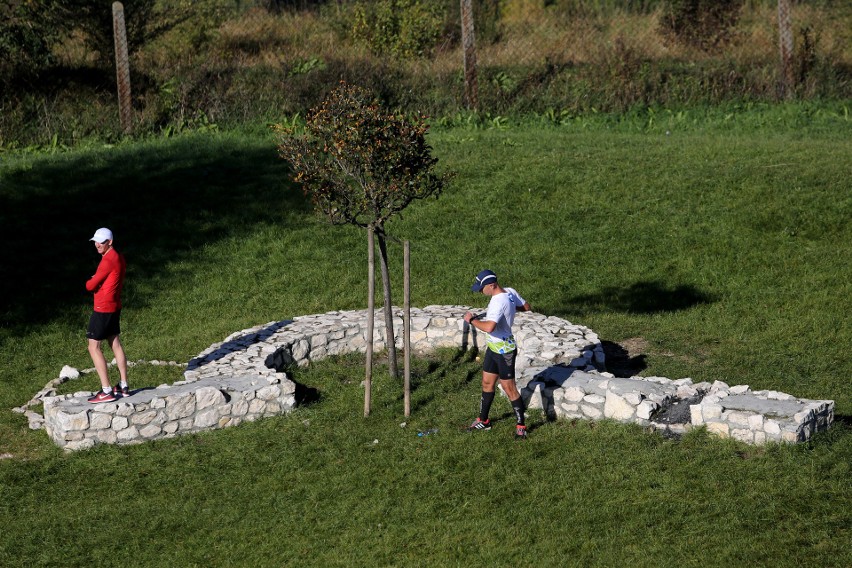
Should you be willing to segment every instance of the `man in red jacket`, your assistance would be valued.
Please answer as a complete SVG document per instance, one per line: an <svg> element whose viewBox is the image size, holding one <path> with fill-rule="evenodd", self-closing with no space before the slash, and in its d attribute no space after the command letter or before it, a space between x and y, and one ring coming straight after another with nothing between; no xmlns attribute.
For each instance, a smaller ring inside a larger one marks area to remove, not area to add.
<svg viewBox="0 0 852 568"><path fill-rule="evenodd" d="M127 378L127 360L119 337L120 331L121 294L127 266L124 257L113 248L113 234L108 228L99 228L91 239L102 258L95 273L86 283L86 289L94 294L94 310L87 329L88 349L100 379L102 390L87 400L92 403L113 402L120 396L130 396ZM103 340L108 342L114 354L120 375L120 382L113 388L110 383L106 360L100 345Z"/></svg>

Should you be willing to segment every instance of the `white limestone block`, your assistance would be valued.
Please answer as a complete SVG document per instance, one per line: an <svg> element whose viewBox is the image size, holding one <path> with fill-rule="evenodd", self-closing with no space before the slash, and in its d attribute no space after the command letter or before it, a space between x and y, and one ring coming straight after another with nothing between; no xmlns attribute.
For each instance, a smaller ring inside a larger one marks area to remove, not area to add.
<svg viewBox="0 0 852 568"><path fill-rule="evenodd" d="M749 427L749 418L751 415L751 413L738 411L728 411L723 414L723 418L729 422L730 424L742 427Z"/></svg>
<svg viewBox="0 0 852 568"><path fill-rule="evenodd" d="M134 424L140 426L149 424L157 415L157 410L148 410L148 411L137 413L131 416L130 419L131 424Z"/></svg>
<svg viewBox="0 0 852 568"><path fill-rule="evenodd" d="M572 402L578 402L582 400L587 395L581 388L574 386L564 389L563 399L567 401Z"/></svg>
<svg viewBox="0 0 852 568"><path fill-rule="evenodd" d="M639 405L644 399L644 397L641 393L637 392L630 392L623 395L624 400L629 404L635 407Z"/></svg>
<svg viewBox="0 0 852 568"><path fill-rule="evenodd" d="M278 397L281 393L281 389L276 385L269 385L269 386L258 389L256 393L256 397L262 400L267 401L272 400Z"/></svg>
<svg viewBox="0 0 852 568"><path fill-rule="evenodd" d="M624 398L616 394L611 391L607 391L603 412L605 417L621 421L627 421L633 418L635 407L627 402Z"/></svg>
<svg viewBox="0 0 852 568"><path fill-rule="evenodd" d="M176 420L192 416L196 410L196 402L194 394L190 392L178 395L167 397L167 405L165 410L166 416L168 420ZM211 389L216 391L221 396L217 389Z"/></svg>
<svg viewBox="0 0 852 568"><path fill-rule="evenodd" d="M80 372L75 368L68 365L64 365L59 373L59 377L63 379L67 379L71 380L79 378Z"/></svg>
<svg viewBox="0 0 852 568"><path fill-rule="evenodd" d="M603 412L597 407L586 404L580 405L582 411L584 415L592 419L599 419L603 417Z"/></svg>
<svg viewBox="0 0 852 568"><path fill-rule="evenodd" d="M162 428L158 425L154 424L148 424L141 428L139 432L142 437L150 439L158 436L162 432Z"/></svg>
<svg viewBox="0 0 852 568"><path fill-rule="evenodd" d="M701 405L690 405L690 419L691 424L698 426L704 423L704 421L702 413L702 409Z"/></svg>
<svg viewBox="0 0 852 568"><path fill-rule="evenodd" d="M90 430L99 430L106 429L110 428L112 423L113 417L111 414L94 412L90 418Z"/></svg>
<svg viewBox="0 0 852 568"><path fill-rule="evenodd" d="M97 432L96 438L98 442L108 444L115 444L117 441L117 435L115 431L110 429L105 430L101 430Z"/></svg>
<svg viewBox="0 0 852 568"><path fill-rule="evenodd" d="M710 421L720 419L722 415L723 411L723 406L716 404L701 404L702 412L702 416L704 421Z"/></svg>
<svg viewBox="0 0 852 568"><path fill-rule="evenodd" d="M204 410L197 413L193 421L193 428L209 428L217 424L219 416L217 411L214 407Z"/></svg>
<svg viewBox="0 0 852 568"><path fill-rule="evenodd" d="M590 394L583 397L583 401L589 404L596 405L600 405L605 403L606 399L605 397L600 395L594 394Z"/></svg>
<svg viewBox="0 0 852 568"><path fill-rule="evenodd" d="M748 419L749 428L754 431L763 431L764 416L761 414L755 414L750 415Z"/></svg>
<svg viewBox="0 0 852 568"><path fill-rule="evenodd" d="M723 438L729 437L729 427L727 423L721 422L706 422L707 431Z"/></svg>
<svg viewBox="0 0 852 568"><path fill-rule="evenodd" d="M137 439L139 436L139 432L135 426L131 426L129 427L118 431L116 437L118 442L128 442Z"/></svg>
<svg viewBox="0 0 852 568"><path fill-rule="evenodd" d="M749 429L732 429L730 434L732 438L743 442L750 443L754 443L754 436L753 432Z"/></svg>
<svg viewBox="0 0 852 568"><path fill-rule="evenodd" d="M84 410L79 412L69 414L62 411L58 412L55 417L56 425L59 431L64 432L85 430L89 428L89 411Z"/></svg>
<svg viewBox="0 0 852 568"><path fill-rule="evenodd" d="M76 451L89 449L95 446L95 439L86 438L81 440L67 443L64 447L65 450L70 451Z"/></svg>

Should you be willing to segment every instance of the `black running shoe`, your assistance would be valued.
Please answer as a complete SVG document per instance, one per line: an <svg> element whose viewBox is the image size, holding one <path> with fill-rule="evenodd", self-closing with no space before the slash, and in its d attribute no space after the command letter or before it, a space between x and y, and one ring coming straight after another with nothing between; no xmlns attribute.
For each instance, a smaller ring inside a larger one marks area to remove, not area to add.
<svg viewBox="0 0 852 568"><path fill-rule="evenodd" d="M120 397L118 396L125 397L130 396L129 386L122 387L120 383L114 386L112 392L114 397Z"/></svg>
<svg viewBox="0 0 852 568"><path fill-rule="evenodd" d="M483 421L478 417L471 425L467 427L467 431L471 432L476 431L481 431L490 430L492 425L490 419Z"/></svg>

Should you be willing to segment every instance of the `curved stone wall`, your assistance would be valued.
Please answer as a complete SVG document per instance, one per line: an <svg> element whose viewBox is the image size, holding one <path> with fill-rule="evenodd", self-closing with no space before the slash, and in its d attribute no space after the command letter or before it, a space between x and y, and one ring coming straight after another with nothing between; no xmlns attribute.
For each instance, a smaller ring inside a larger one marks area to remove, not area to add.
<svg viewBox="0 0 852 568"><path fill-rule="evenodd" d="M150 389L141 389L113 403L93 405L84 400L92 393L44 397L44 427L54 442L69 450L88 448L99 443L131 443L238 425L242 422L289 412L295 405L295 384L284 374L267 367L267 358L277 353L302 366L331 355L366 351L367 310L358 310L303 316L242 330L213 345L188 362L183 381ZM694 384L687 378L674 381L663 377L618 378L604 371L604 352L597 335L589 328L555 317L529 312L516 315L515 334L519 349L517 368L518 386L529 408L540 408L554 418L611 419L681 433L694 426L705 424L710 432L752 443L771 441L799 442L809 439L814 432L828 428L833 420L834 401L810 401L771 391L751 392L747 386L730 387L722 382ZM463 321L467 306L432 306L411 310L411 340L413 352L426 352L443 347L465 349L483 347L482 335ZM376 311L374 349L378 352L386 347L381 309ZM397 347L402 348L402 310L394 308L394 324Z"/></svg>

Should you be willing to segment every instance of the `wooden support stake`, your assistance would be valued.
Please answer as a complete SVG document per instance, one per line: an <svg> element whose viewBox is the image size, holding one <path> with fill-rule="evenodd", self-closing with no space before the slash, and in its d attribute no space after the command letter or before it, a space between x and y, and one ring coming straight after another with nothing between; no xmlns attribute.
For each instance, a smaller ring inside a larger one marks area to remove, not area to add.
<svg viewBox="0 0 852 568"><path fill-rule="evenodd" d="M410 386L411 364L411 347L410 334L411 326L410 322L411 318L410 307L410 245L407 239L404 243L404 348L404 413L405 417L410 417Z"/></svg>
<svg viewBox="0 0 852 568"><path fill-rule="evenodd" d="M375 258L374 235L373 227L368 227L368 291L367 314L366 350L365 373L365 384L364 417L369 416L371 407L371 385L373 350L374 324L375 306L374 308L375 285Z"/></svg>

